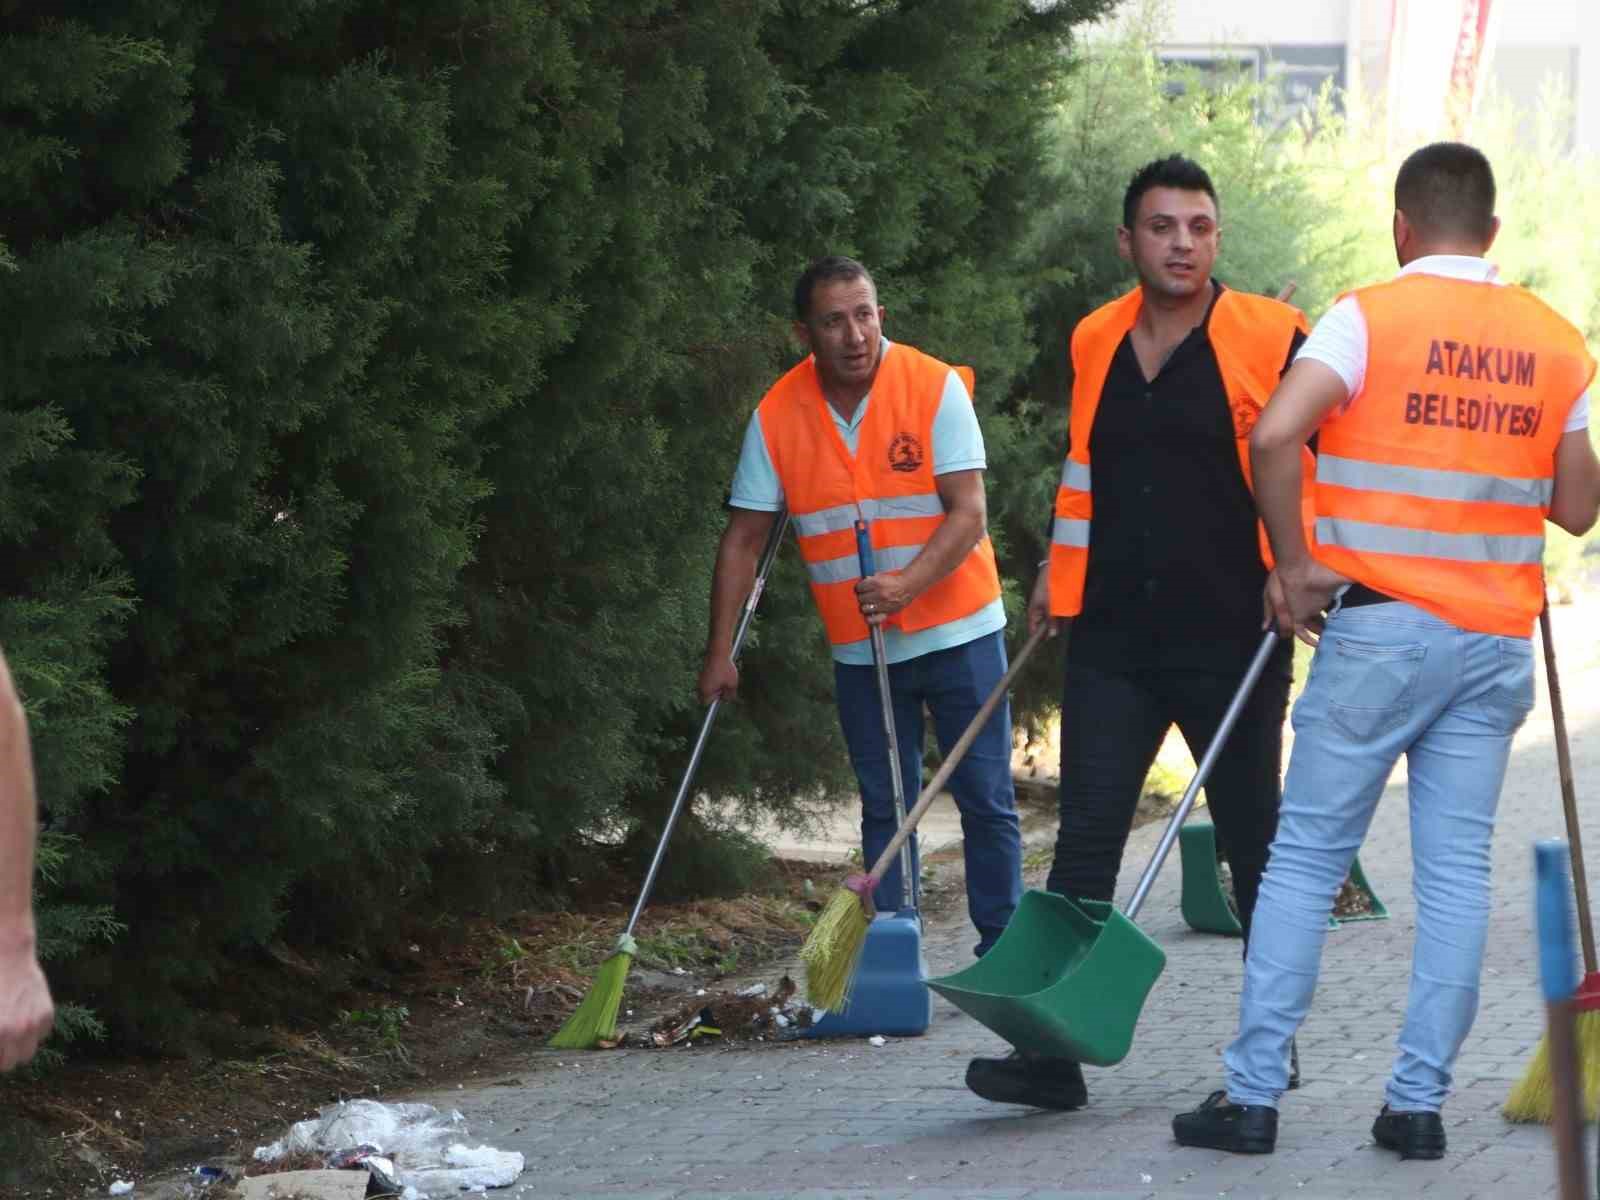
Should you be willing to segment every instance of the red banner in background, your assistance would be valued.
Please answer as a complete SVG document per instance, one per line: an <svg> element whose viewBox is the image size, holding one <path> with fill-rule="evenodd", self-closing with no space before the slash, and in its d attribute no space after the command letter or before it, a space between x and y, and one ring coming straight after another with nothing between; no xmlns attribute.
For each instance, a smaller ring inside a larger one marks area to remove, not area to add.
<svg viewBox="0 0 1600 1200"><path fill-rule="evenodd" d="M1450 71L1447 111L1452 135L1458 138L1464 135L1479 96L1482 76L1486 74L1485 51L1488 35L1491 0L1462 0L1454 57Z"/></svg>
<svg viewBox="0 0 1600 1200"><path fill-rule="evenodd" d="M1387 102L1392 143L1406 143L1443 137L1464 138L1488 72L1494 0L1391 0L1388 36Z"/></svg>

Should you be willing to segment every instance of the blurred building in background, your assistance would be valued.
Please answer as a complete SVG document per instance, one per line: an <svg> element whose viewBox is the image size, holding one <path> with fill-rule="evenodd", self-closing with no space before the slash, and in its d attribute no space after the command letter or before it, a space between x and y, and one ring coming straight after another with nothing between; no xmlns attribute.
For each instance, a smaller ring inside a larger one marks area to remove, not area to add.
<svg viewBox="0 0 1600 1200"><path fill-rule="evenodd" d="M1552 86L1571 108L1571 147L1600 151L1600 0L1177 0L1169 5L1170 26L1159 47L1163 59L1192 63L1203 71L1241 69L1273 85L1274 101L1262 118L1275 123L1293 118L1327 80L1340 89L1358 89L1384 104L1392 145L1458 132L1488 86L1531 110Z"/></svg>

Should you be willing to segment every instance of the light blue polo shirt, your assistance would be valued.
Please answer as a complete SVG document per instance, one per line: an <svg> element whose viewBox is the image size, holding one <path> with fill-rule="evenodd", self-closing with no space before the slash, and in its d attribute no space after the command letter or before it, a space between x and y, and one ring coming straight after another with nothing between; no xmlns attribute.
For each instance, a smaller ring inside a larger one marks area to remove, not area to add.
<svg viewBox="0 0 1600 1200"><path fill-rule="evenodd" d="M958 374L953 369L948 375L932 429L934 475L986 468L984 442L970 397ZM963 644L1005 627L1004 603L998 598L971 615L908 634L888 626L883 629L887 659L891 664ZM784 506L784 492L765 445L757 415L751 415L731 489L730 504L739 508L776 512ZM871 398L869 391L847 422L829 405L825 406L852 455L856 452L860 429ZM850 665L872 665L870 641L865 639L832 647L833 660ZM884 338L881 350L886 353L891 343Z"/></svg>

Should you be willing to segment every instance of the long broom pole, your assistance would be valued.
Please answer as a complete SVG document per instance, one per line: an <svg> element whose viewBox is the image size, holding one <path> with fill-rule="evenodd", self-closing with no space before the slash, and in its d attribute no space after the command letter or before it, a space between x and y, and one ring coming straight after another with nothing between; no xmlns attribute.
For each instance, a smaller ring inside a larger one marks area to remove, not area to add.
<svg viewBox="0 0 1600 1200"><path fill-rule="evenodd" d="M1572 921L1562 844L1550 839L1535 845L1537 931L1541 988L1546 1001L1553 1112L1552 1121L1561 1200L1583 1200L1588 1195L1582 1138L1579 1051L1576 1034L1575 975L1572 958Z"/></svg>
<svg viewBox="0 0 1600 1200"><path fill-rule="evenodd" d="M632 935L651 893L664 857L669 840L684 807L722 701L719 695L708 705L690 758L624 932L618 938L614 952L599 969L590 990L564 1025L553 1035L548 1044L557 1048L588 1049L616 1037L616 1019L627 971L637 948ZM777 513L760 558L753 587L744 604L730 651L731 661L737 662L771 569L780 549L790 519L786 507Z"/></svg>
<svg viewBox="0 0 1600 1200"><path fill-rule="evenodd" d="M1600 1083L1600 983L1570 751L1570 747L1547 598L1539 621L1567 838L1584 974L1571 1002L1575 1017L1580 1106L1586 1114L1593 1112ZM1542 1039L1522 1079L1513 1089L1502 1111L1512 1121L1551 1121L1555 1116L1555 1048L1548 1037Z"/></svg>
<svg viewBox="0 0 1600 1200"><path fill-rule="evenodd" d="M862 895L865 903L871 895L871 891L882 878L895 854L904 845L927 810L937 798L973 742L986 726L994 711L1005 697L1013 681L1033 652L1048 633L1049 622L1045 621L1040 624L1019 651L1000 680L954 744L881 854L865 878L871 882Z"/></svg>
<svg viewBox="0 0 1600 1200"><path fill-rule="evenodd" d="M630 937L648 900L665 854L667 844L686 802L712 727L722 702L719 695L709 704L686 769L623 936ZM731 647L730 660L737 663L745 637L751 625L769 573L780 549L790 519L786 507L777 514L762 553L753 587L744 605Z"/></svg>
<svg viewBox="0 0 1600 1200"><path fill-rule="evenodd" d="M909 837L1007 694L1016 676L1048 633L1049 622L1042 622L1012 660L1008 668L950 750L868 873L850 875L825 906L799 954L806 968L806 996L815 1005L833 1012L845 1010L862 948L874 912L873 893L896 856L903 851Z"/></svg>
<svg viewBox="0 0 1600 1200"><path fill-rule="evenodd" d="M1598 968L1595 936L1590 908L1568 733L1554 647L1549 606L1547 600L1539 618L1560 784L1571 864L1572 882L1577 904L1577 924L1586 977L1579 989L1580 997L1594 985Z"/></svg>

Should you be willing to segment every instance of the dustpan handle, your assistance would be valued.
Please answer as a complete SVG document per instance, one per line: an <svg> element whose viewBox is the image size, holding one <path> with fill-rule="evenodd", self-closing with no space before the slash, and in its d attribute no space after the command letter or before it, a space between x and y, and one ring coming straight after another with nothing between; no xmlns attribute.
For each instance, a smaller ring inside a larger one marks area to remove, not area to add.
<svg viewBox="0 0 1600 1200"><path fill-rule="evenodd" d="M1002 677L944 759L893 837L873 866L871 874L875 880L887 869L895 854L936 798L1008 691L1014 679L1033 652L1047 635L1050 621L1043 621L1019 651Z"/></svg>
<svg viewBox="0 0 1600 1200"><path fill-rule="evenodd" d="M1208 777L1252 691L1264 670L1279 640L1279 634L1274 630L1265 634L1244 678L1223 717L1194 775L1137 885L1124 913L1131 920L1137 916L1201 788Z"/></svg>
<svg viewBox="0 0 1600 1200"><path fill-rule="evenodd" d="M671 835L683 809L721 703L720 695L709 704L672 807L663 828L645 879L626 927L624 937L630 937L651 893ZM745 602L730 650L730 660L736 663L762 594L771 568L777 557L790 519L788 509L784 508L777 512L761 556L753 586Z"/></svg>

